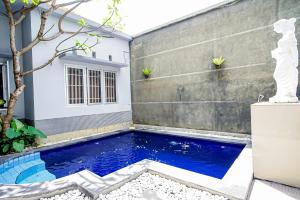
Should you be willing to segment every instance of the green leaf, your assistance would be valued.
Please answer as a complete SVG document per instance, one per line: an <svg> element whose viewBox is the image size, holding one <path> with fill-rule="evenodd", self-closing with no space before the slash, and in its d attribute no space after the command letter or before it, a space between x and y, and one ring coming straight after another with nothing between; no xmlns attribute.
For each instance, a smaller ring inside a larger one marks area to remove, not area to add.
<svg viewBox="0 0 300 200"><path fill-rule="evenodd" d="M5 144L2 149L2 152L5 153L9 150L10 145L9 144Z"/></svg>
<svg viewBox="0 0 300 200"><path fill-rule="evenodd" d="M80 19L78 22L79 25L84 27L87 26L87 22L83 19Z"/></svg>
<svg viewBox="0 0 300 200"><path fill-rule="evenodd" d="M5 133L8 138L12 139L20 136L21 134L21 132L15 132L14 129L10 128L9 127L6 131L6 133Z"/></svg>
<svg viewBox="0 0 300 200"><path fill-rule="evenodd" d="M21 131L21 132L25 134L29 134L29 132L27 126L25 126L19 130Z"/></svg>
<svg viewBox="0 0 300 200"><path fill-rule="evenodd" d="M22 152L24 149L24 140L20 140L18 141L13 141L13 149L17 152Z"/></svg>
<svg viewBox="0 0 300 200"><path fill-rule="evenodd" d="M30 126L28 126L27 129L30 134L34 134L36 137L43 138L47 138L47 137L43 132L39 130L34 127Z"/></svg>
<svg viewBox="0 0 300 200"><path fill-rule="evenodd" d="M22 3L28 5L29 4L29 0L21 0Z"/></svg>
<svg viewBox="0 0 300 200"><path fill-rule="evenodd" d="M144 68L143 70L143 74L147 76L151 75L152 74L152 70L148 68Z"/></svg>
<svg viewBox="0 0 300 200"><path fill-rule="evenodd" d="M32 4L37 6L38 5L40 4L40 0L32 0Z"/></svg>
<svg viewBox="0 0 300 200"><path fill-rule="evenodd" d="M20 121L16 119L13 119L11 122L11 127L17 132L21 130L25 125Z"/></svg>
<svg viewBox="0 0 300 200"><path fill-rule="evenodd" d="M225 59L221 56L222 57L216 58L213 59L213 63L218 66L220 66L224 63Z"/></svg>
<svg viewBox="0 0 300 200"><path fill-rule="evenodd" d="M17 1L15 0L10 0L10 3L13 4Z"/></svg>

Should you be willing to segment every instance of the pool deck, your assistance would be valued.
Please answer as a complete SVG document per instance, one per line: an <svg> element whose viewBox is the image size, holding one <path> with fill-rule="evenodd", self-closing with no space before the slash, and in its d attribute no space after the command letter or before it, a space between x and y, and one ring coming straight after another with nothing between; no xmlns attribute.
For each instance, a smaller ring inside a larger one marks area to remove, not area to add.
<svg viewBox="0 0 300 200"><path fill-rule="evenodd" d="M101 177L87 170L48 182L19 185L0 185L0 199L21 199L19 198L37 199L41 197L49 197L66 191L75 188L77 188L91 197L95 199L101 193L107 193L134 179L144 172L148 172L159 175L184 184L188 186L208 191L212 193L222 195L234 199L246 199L253 178L252 161L252 153L251 144L247 138L237 137L229 135L219 137L209 133L201 134L193 132L184 132L181 130L156 130L144 128L140 128L136 130L142 130L148 132L153 132L161 134L176 135L195 138L201 138L233 143L242 143L247 144L236 160L226 174L223 179L219 179L193 172L179 168L146 159L121 169L105 176ZM123 131L117 131L90 138L82 139L66 143L62 143L38 149L38 151L51 148L55 148L59 146L63 146L67 144L81 142L87 140L94 139L119 133Z"/></svg>
<svg viewBox="0 0 300 200"><path fill-rule="evenodd" d="M265 199L278 200L300 200L300 188L296 188L276 183L263 180L256 179L253 181L253 185L251 189L250 188L249 196L248 200L261 200Z"/></svg>

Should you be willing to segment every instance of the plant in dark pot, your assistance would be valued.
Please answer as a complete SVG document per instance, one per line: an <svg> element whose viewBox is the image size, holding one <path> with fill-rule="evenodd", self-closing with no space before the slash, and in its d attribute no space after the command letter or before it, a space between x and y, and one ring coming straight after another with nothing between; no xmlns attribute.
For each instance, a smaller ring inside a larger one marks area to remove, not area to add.
<svg viewBox="0 0 300 200"><path fill-rule="evenodd" d="M152 73L152 70L148 68L144 68L143 71L142 71L145 78L146 79L148 79Z"/></svg>
<svg viewBox="0 0 300 200"><path fill-rule="evenodd" d="M212 61L216 68L217 69L221 69L223 64L225 61L225 60L222 56L218 58L214 58Z"/></svg>

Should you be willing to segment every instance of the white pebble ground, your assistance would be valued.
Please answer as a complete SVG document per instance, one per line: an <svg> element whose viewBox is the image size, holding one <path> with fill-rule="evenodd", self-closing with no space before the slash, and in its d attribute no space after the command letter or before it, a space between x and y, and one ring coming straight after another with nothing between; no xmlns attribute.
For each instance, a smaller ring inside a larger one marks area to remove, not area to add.
<svg viewBox="0 0 300 200"><path fill-rule="evenodd" d="M91 198L90 198L84 194L82 193L78 190L71 190L65 193L60 195L56 195L52 197L48 198L42 198L39 200L91 200Z"/></svg>
<svg viewBox="0 0 300 200"><path fill-rule="evenodd" d="M187 186L171 180L164 178L160 176L148 173L144 173L137 178L129 182L117 189L107 194L100 195L97 200L150 200L148 199L155 200L226 200L227 198L204 191L188 187ZM89 198L77 190L73 190L61 195L57 195L51 198L43 198L40 200L90 200Z"/></svg>

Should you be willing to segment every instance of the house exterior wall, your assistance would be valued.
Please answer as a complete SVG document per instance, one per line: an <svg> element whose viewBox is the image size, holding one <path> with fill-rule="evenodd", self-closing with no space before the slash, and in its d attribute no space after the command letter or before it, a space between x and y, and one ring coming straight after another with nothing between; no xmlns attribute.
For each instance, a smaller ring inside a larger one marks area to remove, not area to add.
<svg viewBox="0 0 300 200"><path fill-rule="evenodd" d="M25 119L30 122L34 120L34 106L33 95L34 97L33 90L33 75L29 75L24 77L24 83L26 86L24 92L24 101ZM22 33L23 31L22 38L23 46L25 46L31 42L33 38L32 39L32 34L31 30L32 28L31 17L26 17L22 23ZM23 69L26 71L32 69L32 52L31 50L29 51L23 55Z"/></svg>
<svg viewBox="0 0 300 200"><path fill-rule="evenodd" d="M1 15L0 18L0 59L4 57L5 57L5 60L8 60L9 66L9 75L10 82L9 89L8 94L9 93L15 89L15 85L13 80L13 72L12 74L13 69L12 64L12 60L6 55L11 54L11 52L9 42L10 41L9 37L9 33L8 22L7 18ZM24 99L24 94L22 94L17 102L14 114L14 117L19 119L23 119L25 118ZM22 27L21 25L17 27L16 32L16 40L17 48L21 48L22 46ZM3 58L1 62L5 61L4 60Z"/></svg>
<svg viewBox="0 0 300 200"><path fill-rule="evenodd" d="M296 17L296 37L300 42L300 5L299 0L237 0L231 2L204 12L159 28L135 37L131 43L131 66L133 118L133 123L175 127L242 133L250 133L250 104L256 102L259 95L264 95L266 100L275 94L275 83L272 76L275 68L275 63L271 56L270 51L276 47L276 43L280 36L273 31L272 24L279 19ZM223 69L217 71L212 64L212 58L222 56L226 59ZM150 67L153 71L152 78L144 80L141 70L146 67ZM300 89L298 89L298 97L300 94Z"/></svg>
<svg viewBox="0 0 300 200"><path fill-rule="evenodd" d="M92 49L97 53L97 58L101 59L108 60L108 55L112 55L113 61L121 63L128 63L127 67L118 68L107 66L101 66L79 62L65 61L59 58L54 61L51 65L41 70L34 72L32 78L32 100L26 103L34 102L34 113L29 114L35 118L31 119L36 127L44 131L49 135L84 129L97 128L105 125L109 125L117 123L131 122L131 107L130 84L129 51L129 40L115 37L113 38L105 39L97 46ZM104 103L97 105L67 105L66 100L65 73L65 64L71 64L99 69L117 71L117 103ZM62 39L44 43L43 41L32 49L32 66L36 67L40 65L53 55L55 47ZM35 11L30 15L32 38L38 30L39 18L39 13ZM74 30L78 28L76 23L67 20L62 24L66 30ZM84 41L87 37L79 36L66 43L62 48L73 46L76 39ZM49 17L47 24L48 29L53 24L57 23L58 17L55 15ZM57 30L53 29L49 35ZM79 53L91 57L91 53L86 55Z"/></svg>

